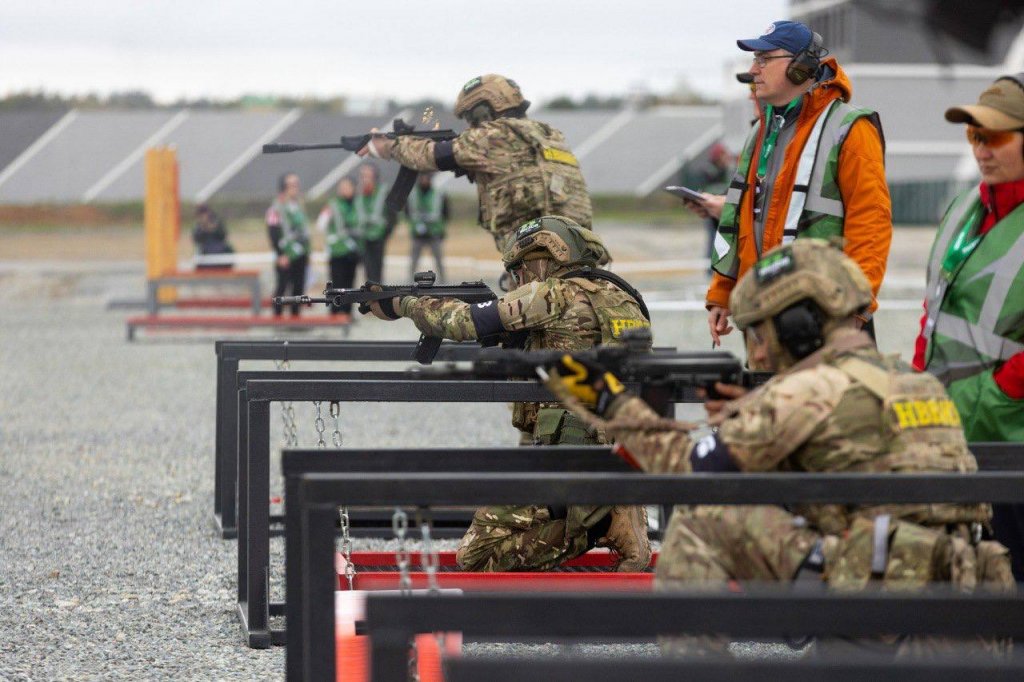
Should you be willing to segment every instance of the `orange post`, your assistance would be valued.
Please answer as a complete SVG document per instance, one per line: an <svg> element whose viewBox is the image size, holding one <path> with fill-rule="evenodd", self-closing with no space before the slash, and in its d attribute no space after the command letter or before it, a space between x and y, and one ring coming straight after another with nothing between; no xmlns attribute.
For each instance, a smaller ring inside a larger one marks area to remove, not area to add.
<svg viewBox="0 0 1024 682"><path fill-rule="evenodd" d="M171 147L157 147L147 150L145 158L145 202L144 211L146 266L147 279L152 279L175 272L177 268L180 212L180 202L178 190L178 168L175 149ZM174 300L176 293L172 287L162 287L158 293L160 301L166 303Z"/></svg>

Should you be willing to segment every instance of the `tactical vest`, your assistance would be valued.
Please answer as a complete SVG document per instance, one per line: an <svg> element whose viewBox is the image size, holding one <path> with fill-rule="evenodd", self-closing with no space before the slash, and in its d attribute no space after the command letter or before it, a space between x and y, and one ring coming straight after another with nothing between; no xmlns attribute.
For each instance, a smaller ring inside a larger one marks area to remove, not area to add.
<svg viewBox="0 0 1024 682"><path fill-rule="evenodd" d="M880 118L873 110L854 107L838 99L819 114L800 154L784 226L782 244L788 243L797 237L829 238L842 235L845 211L838 184L838 160L844 143L853 124L861 118L867 118L881 132ZM717 273L736 280L739 272L738 235L740 220L739 212L750 184L747 180L763 122L751 129L746 140L726 196L714 242L712 266ZM773 246L765 244L765 250Z"/></svg>
<svg viewBox="0 0 1024 682"><path fill-rule="evenodd" d="M280 216L282 234L277 245L291 261L309 253L309 231L308 220L302 208L295 202L282 203L276 200L271 208Z"/></svg>
<svg viewBox="0 0 1024 682"><path fill-rule="evenodd" d="M923 335L927 342L925 357L927 370L946 385L982 372L1024 350L1024 244L1024 204L1020 205L985 234L975 248L950 272L944 271L943 262L952 244L962 232L968 239L977 234L983 215L979 188L975 187L958 196L942 219L932 250L928 267L926 296L927 314Z"/></svg>
<svg viewBox="0 0 1024 682"><path fill-rule="evenodd" d="M943 472L969 473L977 471L977 464L967 447L957 410L942 385L932 375L913 372L894 356L884 357L868 353L847 354L829 362L860 385L881 402L881 454L847 466L833 467L832 471L912 473ZM848 507L840 505L811 505L798 511L824 533L838 533L848 529L855 518L871 519L882 514L928 526L985 521L990 517L990 507L984 504L967 505L935 504L880 505L861 507ZM845 422L854 418L848 413Z"/></svg>
<svg viewBox="0 0 1024 682"><path fill-rule="evenodd" d="M589 229L592 224L592 207L586 185L577 160L560 132L543 123L527 119L503 118L489 124L503 126L508 130L514 144L508 149L503 149L501 153L509 156L510 172L498 175L476 175L480 205L480 225L493 234L498 251L503 251L508 239L518 227L529 220L546 215L564 216Z"/></svg>
<svg viewBox="0 0 1024 682"><path fill-rule="evenodd" d="M345 256L352 253L361 251L361 234L355 219L354 202L350 203L338 197L333 197L328 203L331 218L326 229L326 242L328 257L332 258Z"/></svg>
<svg viewBox="0 0 1024 682"><path fill-rule="evenodd" d="M357 192L354 202L357 228L366 240L374 241L384 239L387 231L387 226L384 208L387 190L382 184L377 184L372 194L367 196Z"/></svg>
<svg viewBox="0 0 1024 682"><path fill-rule="evenodd" d="M441 193L434 189L423 191L418 187L414 187L408 202L408 207L410 219L410 233L413 238L444 237L445 233L445 227L443 219L443 197Z"/></svg>

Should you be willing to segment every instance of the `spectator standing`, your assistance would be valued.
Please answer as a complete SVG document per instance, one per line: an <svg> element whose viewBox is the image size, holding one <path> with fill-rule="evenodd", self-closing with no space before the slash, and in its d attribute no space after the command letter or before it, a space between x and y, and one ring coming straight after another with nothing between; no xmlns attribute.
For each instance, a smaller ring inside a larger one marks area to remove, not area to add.
<svg viewBox="0 0 1024 682"><path fill-rule="evenodd" d="M296 173L288 172L279 177L278 193L273 203L266 213L269 240L276 255L275 264L276 282L274 296L299 296L304 294L306 276L309 260L309 223L302 204L300 179ZM296 303L291 306L292 317L299 317L300 305ZM274 305L274 317L282 315L282 306Z"/></svg>
<svg viewBox="0 0 1024 682"><path fill-rule="evenodd" d="M196 207L195 214L195 225L191 233L196 255L202 256L232 254L234 250L227 241L227 233L224 221L206 204L201 204ZM232 263L204 263L200 262L196 269L228 269L232 268Z"/></svg>
<svg viewBox="0 0 1024 682"><path fill-rule="evenodd" d="M357 230L363 237L365 241L363 261L367 279L376 282L382 282L386 243L396 223L397 215L386 207L385 203L388 187L379 182L379 169L371 163L363 163L358 170L359 184L354 202Z"/></svg>
<svg viewBox="0 0 1024 682"><path fill-rule="evenodd" d="M446 235L446 228L449 217L449 198L433 186L434 172L421 172L418 177L416 185L411 192L406 207L410 230L411 242L410 267L410 281L418 269L419 260L424 249L429 248L435 261L439 281L445 281L443 258L443 241Z"/></svg>
<svg viewBox="0 0 1024 682"><path fill-rule="evenodd" d="M950 108L944 115L949 122L966 124L966 134L981 175L981 183L956 197L940 222L928 265L925 310L915 350L914 367L932 373L945 383L960 415L968 442L997 441L1024 442L1024 131L1024 73L999 78L981 94L977 104ZM1010 548L1016 580L1024 580L1024 505L994 505L993 526L996 538Z"/></svg>
<svg viewBox="0 0 1024 682"><path fill-rule="evenodd" d="M335 287L351 288L355 280L355 272L363 253L363 237L356 217L355 204L355 186L351 178L345 177L340 180L336 189L336 195L330 199L321 211L317 221L318 229L325 234L326 253L329 265L329 280ZM330 314L339 316L339 322L351 322L351 304L347 303L340 306L330 305Z"/></svg>

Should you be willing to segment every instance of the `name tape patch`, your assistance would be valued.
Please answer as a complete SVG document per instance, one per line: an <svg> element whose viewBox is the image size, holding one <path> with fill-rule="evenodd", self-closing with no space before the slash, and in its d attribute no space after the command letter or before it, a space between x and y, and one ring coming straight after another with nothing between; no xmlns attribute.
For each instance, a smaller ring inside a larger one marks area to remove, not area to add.
<svg viewBox="0 0 1024 682"><path fill-rule="evenodd" d="M791 272L795 269L795 263L791 249L785 248L768 255L757 261L754 267L756 280L760 284L766 283L784 274Z"/></svg>
<svg viewBox="0 0 1024 682"><path fill-rule="evenodd" d="M955 406L950 399L930 399L928 400L910 400L896 401L892 402L892 408L901 430L939 426L944 427L961 427L961 421Z"/></svg>
<svg viewBox="0 0 1024 682"><path fill-rule="evenodd" d="M567 151L548 147L543 147L542 154L546 160L576 167L579 165L576 157L571 153Z"/></svg>
<svg viewBox="0 0 1024 682"><path fill-rule="evenodd" d="M620 337L623 332L627 330L639 328L647 328L651 326L649 322L645 320L640 320L624 318L614 318L610 320L612 327L612 335L616 338Z"/></svg>

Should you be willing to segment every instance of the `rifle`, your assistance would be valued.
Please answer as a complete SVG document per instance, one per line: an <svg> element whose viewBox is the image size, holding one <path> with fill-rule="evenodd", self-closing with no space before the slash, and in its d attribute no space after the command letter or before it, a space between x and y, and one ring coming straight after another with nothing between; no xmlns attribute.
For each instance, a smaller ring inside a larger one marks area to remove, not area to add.
<svg viewBox="0 0 1024 682"><path fill-rule="evenodd" d="M393 120L393 132L377 132L351 136L342 136L339 143L311 144L264 144L261 153L269 154L322 149L342 149L352 152L357 152L368 144L373 136L393 139L403 136L415 136L437 141L451 140L458 136L457 132L451 129L417 131L400 118ZM397 213L405 207L407 198L415 183L419 170L402 166L395 181L386 198L386 207Z"/></svg>
<svg viewBox="0 0 1024 682"><path fill-rule="evenodd" d="M397 296L409 296L439 298L454 298L469 303L479 303L494 300L498 297L483 281L465 282L458 285L435 285L436 275L431 270L414 274L414 285L380 285L380 290L371 290L371 286L368 282L361 287L352 289L334 288L331 282L327 283L322 297L299 296L275 297L273 301L275 305L287 305L294 304L311 305L317 303L323 303L329 306L339 307L344 304L358 303L360 312L364 314L369 312L369 303ZM412 357L421 364L431 364L442 342L441 338L421 335Z"/></svg>
<svg viewBox="0 0 1024 682"><path fill-rule="evenodd" d="M768 381L774 373L746 370L741 360L728 351L701 351L687 352L651 351L651 334L649 329L641 328L623 332L621 346L598 346L588 350L571 353L573 358L602 366L625 383L640 384L642 397L650 403L655 400L660 404L692 400L694 388L704 388L712 398L721 398L714 390L714 382L720 382L754 388ZM559 364L566 352L551 350L530 351L484 348L474 361L462 363L449 363L418 373L436 376L461 376L485 379L537 379L546 369Z"/></svg>

